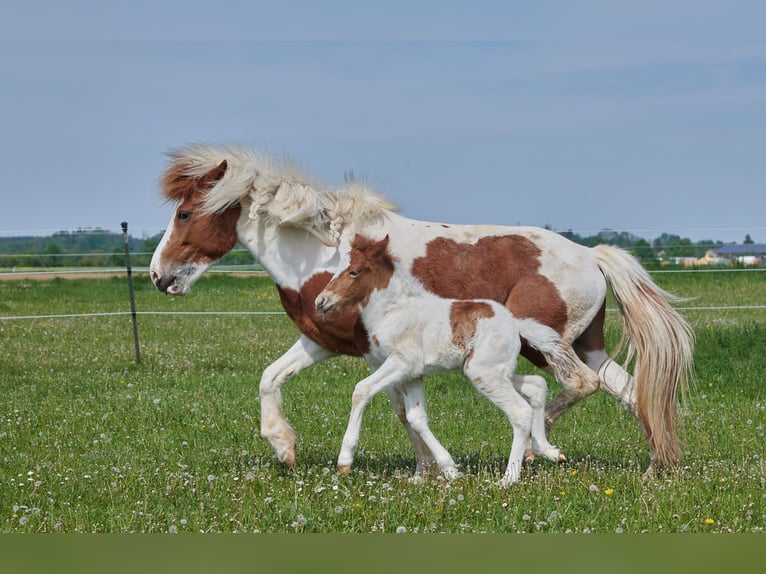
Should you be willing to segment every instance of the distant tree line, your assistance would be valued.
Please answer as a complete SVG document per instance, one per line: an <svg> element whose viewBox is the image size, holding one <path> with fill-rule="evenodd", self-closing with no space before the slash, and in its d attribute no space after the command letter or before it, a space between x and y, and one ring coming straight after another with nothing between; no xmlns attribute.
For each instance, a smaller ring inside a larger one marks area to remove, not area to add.
<svg viewBox="0 0 766 574"><path fill-rule="evenodd" d="M607 244L619 246L629 251L646 265L658 264L663 260L670 260L680 257L691 257L702 258L708 250L725 245L720 241L709 239L694 242L688 238L683 238L679 235L664 233L650 242L631 233L608 230L603 230L593 235L584 236L568 231L560 233L575 242L590 247L601 244ZM753 243L748 234L745 239L746 243Z"/></svg>
<svg viewBox="0 0 766 574"><path fill-rule="evenodd" d="M0 269L47 267L120 267L125 265L125 252L123 235L96 228L91 228L72 231L59 231L50 236L40 237L0 237ZM161 239L162 233L151 237L140 239L133 237L128 238L132 266L145 267L149 265L152 254ZM256 262L251 253L239 245L221 260L221 264L232 265L252 265Z"/></svg>
<svg viewBox="0 0 766 574"><path fill-rule="evenodd" d="M0 237L0 269L35 267L116 267L124 265L124 246L122 234L110 232L99 228L90 228L73 231L60 231L45 237ZM650 242L629 232L604 230L592 235L584 236L569 230L560 233L578 244L591 247L600 244L609 244L621 247L631 252L648 267L678 257L702 257L709 249L724 245L722 241L706 240L694 242L678 235L664 233ZM161 239L162 233L151 237L141 239L129 237L132 265L138 267L148 267L153 252ZM252 265L257 263L252 254L240 244L219 262L225 265ZM743 243L754 243L748 234Z"/></svg>

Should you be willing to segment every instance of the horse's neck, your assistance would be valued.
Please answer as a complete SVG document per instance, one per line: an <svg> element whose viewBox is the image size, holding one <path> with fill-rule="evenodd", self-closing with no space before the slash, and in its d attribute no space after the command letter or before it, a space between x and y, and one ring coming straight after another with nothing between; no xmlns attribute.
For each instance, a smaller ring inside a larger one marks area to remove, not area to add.
<svg viewBox="0 0 766 574"><path fill-rule="evenodd" d="M340 259L338 249L326 246L310 233L301 229L284 226L278 226L261 218L251 219L244 213L238 227L238 234L240 242L247 247L273 279L276 284L282 287L299 290L305 281L317 273L328 271L333 273L337 267Z"/></svg>

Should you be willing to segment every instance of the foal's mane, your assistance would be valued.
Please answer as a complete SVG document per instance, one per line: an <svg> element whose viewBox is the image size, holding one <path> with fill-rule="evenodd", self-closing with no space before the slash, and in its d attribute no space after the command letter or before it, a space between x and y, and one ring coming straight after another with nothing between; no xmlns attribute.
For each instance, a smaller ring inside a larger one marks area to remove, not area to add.
<svg viewBox="0 0 766 574"><path fill-rule="evenodd" d="M160 181L163 196L169 201L181 202L203 192L203 207L206 213L218 213L246 198L250 199L250 214L251 219L264 218L272 224L303 227L333 243L337 242L341 229L347 224L362 225L380 220L386 213L398 210L396 205L372 189L364 182L347 175L344 185L333 190L304 174L293 161L285 156L277 157L267 153L241 147L219 145L194 144L168 151L169 163Z"/></svg>

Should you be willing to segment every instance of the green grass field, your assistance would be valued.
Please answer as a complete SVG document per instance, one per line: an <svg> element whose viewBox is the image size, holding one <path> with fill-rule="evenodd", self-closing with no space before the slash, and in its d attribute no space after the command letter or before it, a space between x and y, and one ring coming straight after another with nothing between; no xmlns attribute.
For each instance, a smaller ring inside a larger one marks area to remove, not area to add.
<svg viewBox="0 0 766 574"><path fill-rule="evenodd" d="M511 428L500 412L475 393L468 383L455 373L431 377L427 386L431 427L465 472L464 478L450 482L435 478L424 483L411 482L414 460L408 439L384 396L376 397L366 412L355 468L346 476L337 475L335 462L348 415L352 386L369 372L361 359L335 358L300 374L284 386L284 412L299 434L295 470L283 469L259 434L258 382L263 369L294 342L298 331L283 314L142 314L138 317L143 363L135 365L130 315L0 320L0 532L516 532L763 532L766 528L766 357L766 309L686 310L697 336L696 381L685 410L684 466L678 472L642 481L648 458L637 423L600 391L564 416L550 434L570 459L562 465L538 460L523 470L521 482L506 490L497 487L510 448ZM0 317L129 312L126 278L0 282ZM143 275L135 277L138 312L281 312L274 287L268 278L204 277L189 297L173 299L157 293ZM695 300L682 304L689 307L766 306L766 272L656 274L662 287ZM619 338L618 315L609 313L608 336L613 345ZM549 379L551 394L560 387Z"/></svg>

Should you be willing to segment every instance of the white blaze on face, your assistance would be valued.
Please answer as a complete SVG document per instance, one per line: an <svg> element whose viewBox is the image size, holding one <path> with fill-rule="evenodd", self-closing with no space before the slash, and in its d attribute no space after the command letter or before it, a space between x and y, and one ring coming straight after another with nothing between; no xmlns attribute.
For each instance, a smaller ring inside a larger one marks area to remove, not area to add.
<svg viewBox="0 0 766 574"><path fill-rule="evenodd" d="M150 265L150 276L155 286L158 286L164 274L163 271L162 254L168 242L169 237L172 235L174 221L175 217L173 215L159 243L153 253Z"/></svg>
<svg viewBox="0 0 766 574"><path fill-rule="evenodd" d="M172 237L175 217L172 217L164 234L153 254L150 266L150 276L153 283L158 289L170 295L180 296L185 295L190 291L191 286L209 267L211 263L193 262L179 263L166 258L165 251Z"/></svg>

